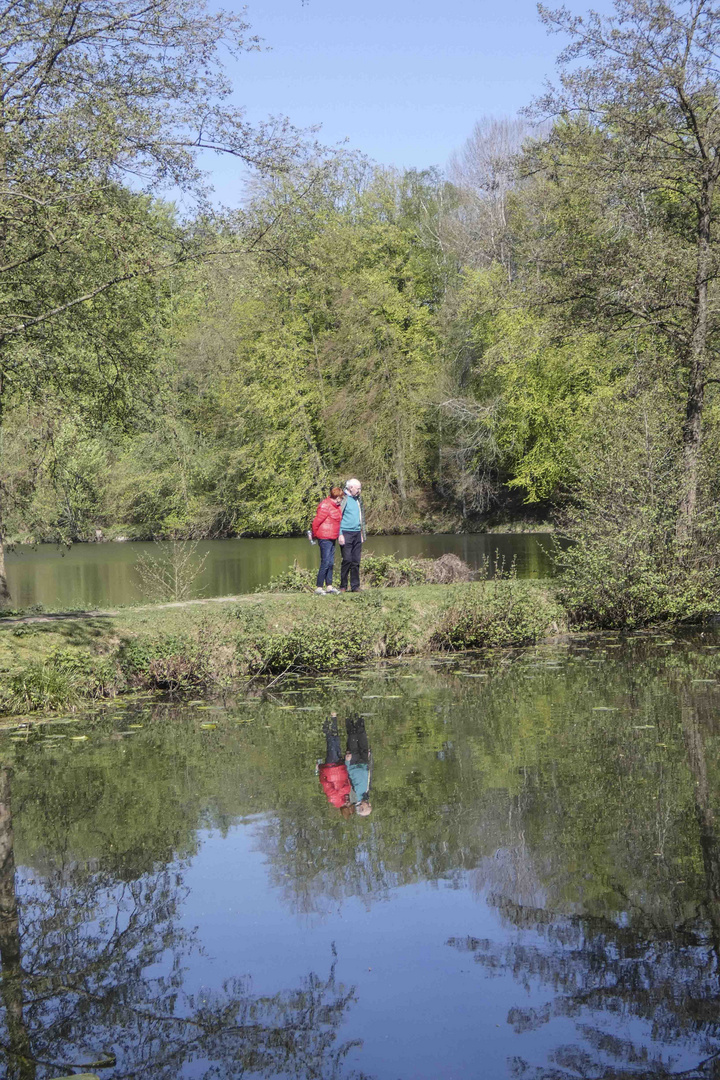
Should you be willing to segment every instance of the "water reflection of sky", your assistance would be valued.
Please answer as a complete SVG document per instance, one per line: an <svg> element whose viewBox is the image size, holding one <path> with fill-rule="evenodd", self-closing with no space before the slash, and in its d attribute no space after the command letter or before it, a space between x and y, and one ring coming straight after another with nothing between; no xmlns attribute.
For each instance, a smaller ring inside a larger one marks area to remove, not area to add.
<svg viewBox="0 0 720 1080"><path fill-rule="evenodd" d="M341 1030L340 1039L362 1038L363 1047L352 1054L351 1063L372 1076L416 1078L422 1080L459 1076L510 1077L510 1060L518 1056L538 1067L554 1066L559 1045L578 1047L583 1027L595 1026L614 1042L630 1042L677 1072L691 1068L702 1055L702 1038L653 1054L652 1023L616 1014L599 1019L589 1007L575 1017L553 1016L538 1030L517 1034L512 1022L519 1010L540 1012L554 996L546 983L523 970L487 970L475 962L474 953L453 947L456 938L470 936L501 952L504 948L549 951L547 940L539 934L509 928L467 875L451 884L442 880L393 889L376 904L350 897L309 915L288 911L281 889L269 883L266 863L257 846L257 823L234 827L228 835L207 832L185 879L189 891L183 914L188 926L199 926L204 955L194 962L189 987L217 986L228 977L249 973L254 993L267 994L300 982L307 971L325 968L336 949L338 980L356 987L357 999ZM595 1055L595 1065L614 1066L612 1054Z"/></svg>

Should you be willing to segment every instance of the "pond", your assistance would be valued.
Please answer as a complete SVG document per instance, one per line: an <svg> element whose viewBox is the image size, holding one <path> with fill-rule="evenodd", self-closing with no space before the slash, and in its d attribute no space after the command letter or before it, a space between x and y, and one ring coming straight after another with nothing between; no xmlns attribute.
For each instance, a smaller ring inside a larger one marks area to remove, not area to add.
<svg viewBox="0 0 720 1080"><path fill-rule="evenodd" d="M720 946L720 635L709 632L676 642L662 634L602 638L491 655L441 657L345 671L341 679L299 679L223 700L111 702L89 718L68 717L0 735L0 849L1 1073L18 1080L46 1080L73 1069L119 1078L209 1080L242 1076L435 1080L439 1078L701 1077L715 1075L720 1054L719 974ZM372 753L371 815L343 817L322 790L315 768L327 751L321 723L332 707L362 714Z"/></svg>
<svg viewBox="0 0 720 1080"><path fill-rule="evenodd" d="M25 607L38 604L53 608L75 609L102 608L141 603L148 598L136 564L141 555L156 557L167 551L170 545L138 542L111 543L79 544L67 549L44 544L36 548L18 547L7 556L7 575L14 607ZM274 539L233 539L201 542L197 547L196 560L207 557L190 595L197 597L225 596L251 592L297 560L302 567L317 567L319 547L310 545L306 538L278 538ZM479 567L485 559L499 560L509 569L514 560L519 576L546 577L552 573L552 536L545 534L495 534L429 535L369 537L366 549L377 554L393 553L403 557L414 555L437 557L447 552L456 553L473 568Z"/></svg>

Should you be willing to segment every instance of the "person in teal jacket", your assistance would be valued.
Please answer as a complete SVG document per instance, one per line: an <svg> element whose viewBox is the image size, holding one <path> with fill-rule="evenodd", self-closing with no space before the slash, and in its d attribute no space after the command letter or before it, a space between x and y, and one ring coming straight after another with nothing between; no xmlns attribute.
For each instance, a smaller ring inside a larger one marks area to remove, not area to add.
<svg viewBox="0 0 720 1080"><path fill-rule="evenodd" d="M360 590L360 566L362 545L366 538L365 515L361 495L361 482L355 478L347 480L341 505L342 515L338 540L342 551L340 592L347 591L349 578L351 591L355 592Z"/></svg>
<svg viewBox="0 0 720 1080"><path fill-rule="evenodd" d="M355 808L355 813L359 816L368 816L372 810L369 800L372 775L372 756L365 727L365 719L356 712L346 718L347 746L345 761L351 787L350 802Z"/></svg>

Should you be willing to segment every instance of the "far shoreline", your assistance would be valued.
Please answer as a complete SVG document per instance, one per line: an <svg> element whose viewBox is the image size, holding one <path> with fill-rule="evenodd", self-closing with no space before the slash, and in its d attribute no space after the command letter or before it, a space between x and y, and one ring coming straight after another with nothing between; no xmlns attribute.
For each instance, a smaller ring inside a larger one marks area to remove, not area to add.
<svg viewBox="0 0 720 1080"><path fill-rule="evenodd" d="M116 535L102 533L99 537L82 537L69 540L60 538L50 539L20 539L6 542L6 555L11 555L17 549L35 549L41 547L69 548L80 545L94 546L101 544L124 543L201 543L237 540L282 540L301 539L306 535L302 532L268 533L230 533L219 535L195 536L187 534L171 535L149 533L141 535ZM490 524L485 527L458 529L435 529L410 526L377 531L369 530L368 542L377 537L438 536L531 535L553 534L557 531L552 521L545 521L516 519L511 521Z"/></svg>

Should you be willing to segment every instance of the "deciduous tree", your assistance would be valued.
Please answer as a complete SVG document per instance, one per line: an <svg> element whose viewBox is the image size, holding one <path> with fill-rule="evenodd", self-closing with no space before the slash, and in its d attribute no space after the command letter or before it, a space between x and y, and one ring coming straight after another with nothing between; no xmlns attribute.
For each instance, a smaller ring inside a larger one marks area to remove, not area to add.
<svg viewBox="0 0 720 1080"><path fill-rule="evenodd" d="M113 355L113 296L207 251L201 230L180 228L170 215L155 212L148 198L164 188L183 189L202 199L205 188L198 155L207 150L235 155L242 167L277 168L287 163L301 139L283 120L252 127L231 100L232 86L223 67L223 56L258 46L243 15L214 10L200 0L23 0L3 4L0 13L0 426L10 398L81 381L85 395L107 413L118 403L117 385L143 375L142 356L126 355L121 366ZM0 554L0 604L8 600L7 588ZM91 326L96 346L88 351L82 337ZM148 302L147 294L139 292L134 303Z"/></svg>
<svg viewBox="0 0 720 1080"><path fill-rule="evenodd" d="M616 0L614 16L573 16L565 9L539 9L548 28L570 36L570 43L560 57L561 85L536 104L541 112L559 117L548 142L527 159L528 172L541 173L550 189L572 188L575 210L584 191L588 205L580 215L572 213L572 198L550 215L540 199L536 209L537 247L534 269L541 269L547 300L565 306L575 319L589 319L654 336L673 359L673 372L684 399L681 463L683 477L679 501L677 535L682 544L688 540L695 520L706 386L716 380L720 327L717 235L720 168L720 7L711 0L672 3L661 0Z"/></svg>

